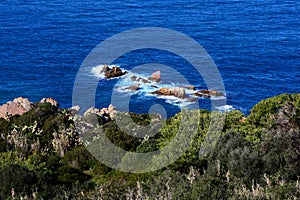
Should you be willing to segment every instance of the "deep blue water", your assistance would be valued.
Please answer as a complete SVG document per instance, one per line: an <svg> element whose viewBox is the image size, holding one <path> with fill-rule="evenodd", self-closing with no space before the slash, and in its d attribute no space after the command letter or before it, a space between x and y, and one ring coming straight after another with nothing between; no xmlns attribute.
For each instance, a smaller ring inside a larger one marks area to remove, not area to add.
<svg viewBox="0 0 300 200"><path fill-rule="evenodd" d="M62 107L70 107L72 103L72 91L77 72L85 58L94 47L106 39L116 34L129 29L145 27L160 27L172 29L183 33L194 39L205 48L214 60L219 69L223 79L227 95L227 104L248 113L252 106L261 100L282 93L293 93L300 92L300 19L299 15L300 1L247 0L221 1L172 0L148 1L94 1L90 0L82 1L67 1L57 0L40 2L36 0L22 1L0 1L0 105L19 96L27 97L33 101L37 101L44 97L52 97L58 100ZM144 51L133 52L124 56L117 61L123 68L128 69L140 64L152 62L161 63L186 71L191 67L184 61L170 54L148 50ZM178 111L179 107L166 103L163 99L145 98L137 98L133 95L129 110L136 112L147 112L150 105L158 103L164 105L171 114ZM100 107L107 106L110 102L111 90L116 82L100 80L95 103ZM209 108L209 100L202 100L200 107ZM186 76L193 82L193 73L186 72Z"/></svg>

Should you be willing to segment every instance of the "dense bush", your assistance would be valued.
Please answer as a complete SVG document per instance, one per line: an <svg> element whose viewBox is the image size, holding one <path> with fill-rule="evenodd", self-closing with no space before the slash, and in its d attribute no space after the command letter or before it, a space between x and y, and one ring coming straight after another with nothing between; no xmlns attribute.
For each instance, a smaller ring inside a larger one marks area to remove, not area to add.
<svg viewBox="0 0 300 200"><path fill-rule="evenodd" d="M7 164L0 167L0 197L1 199L5 199L10 196L14 196L13 193L15 193L15 197L25 196L26 195L30 196L33 191L34 193L37 182L37 180L35 174L25 167L19 165L13 164Z"/></svg>

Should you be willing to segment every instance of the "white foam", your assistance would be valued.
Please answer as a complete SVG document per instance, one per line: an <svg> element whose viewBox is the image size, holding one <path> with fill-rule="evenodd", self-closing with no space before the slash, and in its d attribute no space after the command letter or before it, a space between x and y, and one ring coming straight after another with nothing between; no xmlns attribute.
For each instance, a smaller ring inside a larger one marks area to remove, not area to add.
<svg viewBox="0 0 300 200"><path fill-rule="evenodd" d="M235 110L235 108L233 106L229 105L225 105L221 106L216 106L215 108L220 111L224 111L223 112Z"/></svg>
<svg viewBox="0 0 300 200"><path fill-rule="evenodd" d="M226 97L224 96L211 96L210 99L213 100L219 100L226 99Z"/></svg>
<svg viewBox="0 0 300 200"><path fill-rule="evenodd" d="M178 106L178 107L182 108L195 103L195 102L190 101L186 99L182 99L174 96L161 95L151 94L147 94L147 96L153 96L159 99L164 99L166 103L167 103Z"/></svg>
<svg viewBox="0 0 300 200"><path fill-rule="evenodd" d="M131 90L126 88L129 86L117 86L113 89L117 92L120 93L126 93L135 94L139 93L139 90Z"/></svg>

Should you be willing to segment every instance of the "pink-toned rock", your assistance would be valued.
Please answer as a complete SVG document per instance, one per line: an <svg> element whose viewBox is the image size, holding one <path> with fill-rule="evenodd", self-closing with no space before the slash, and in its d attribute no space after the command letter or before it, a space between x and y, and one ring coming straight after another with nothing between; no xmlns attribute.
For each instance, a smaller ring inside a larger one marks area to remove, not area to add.
<svg viewBox="0 0 300 200"><path fill-rule="evenodd" d="M157 71L156 71L153 73L152 73L151 77L148 78L149 81L154 81L158 83L161 82L161 75L159 70Z"/></svg>
<svg viewBox="0 0 300 200"><path fill-rule="evenodd" d="M20 97L16 98L12 101L7 102L7 103L0 106L0 118L8 119L9 114L10 115L14 116L15 115L21 115L30 110L31 108L32 102L29 101L28 98L27 98Z"/></svg>
<svg viewBox="0 0 300 200"><path fill-rule="evenodd" d="M178 98L185 98L186 96L184 88L178 87L174 87L176 88L162 88L153 92L152 93L152 94L163 95L170 96L174 96Z"/></svg>
<svg viewBox="0 0 300 200"><path fill-rule="evenodd" d="M30 102L28 98L19 97L17 99L16 97L13 101L13 102L19 103L24 109L28 111L29 110L31 109L32 103L33 102Z"/></svg>
<svg viewBox="0 0 300 200"><path fill-rule="evenodd" d="M59 107L59 105L58 101L57 101L52 98L44 98L40 100L40 103L49 103L53 106L55 107Z"/></svg>

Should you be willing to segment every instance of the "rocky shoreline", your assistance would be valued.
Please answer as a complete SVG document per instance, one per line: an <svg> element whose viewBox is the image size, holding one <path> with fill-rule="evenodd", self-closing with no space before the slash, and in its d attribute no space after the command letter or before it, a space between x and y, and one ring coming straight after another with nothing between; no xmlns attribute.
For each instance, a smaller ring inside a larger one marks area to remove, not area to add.
<svg viewBox="0 0 300 200"><path fill-rule="evenodd" d="M56 109L60 108L59 107L59 102L52 98L44 98L37 102L31 102L28 98L18 97L0 106L0 118L2 118L8 121L11 117L19 115L20 116L41 104L45 104L47 103L54 107ZM82 116L87 116L91 114L93 114L100 118L103 122L107 122L114 118L115 115L117 111L116 111L115 107L110 104L107 108L103 108L99 109L94 107L92 107L85 111L84 115ZM80 109L80 107L78 106L74 106L70 108L66 109L73 112L73 113L77 113Z"/></svg>

